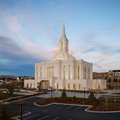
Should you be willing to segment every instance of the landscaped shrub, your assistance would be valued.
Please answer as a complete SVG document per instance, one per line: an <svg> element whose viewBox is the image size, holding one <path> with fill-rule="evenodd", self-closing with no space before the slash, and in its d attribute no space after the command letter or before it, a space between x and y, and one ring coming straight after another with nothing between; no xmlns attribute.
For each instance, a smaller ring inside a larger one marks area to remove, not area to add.
<svg viewBox="0 0 120 120"><path fill-rule="evenodd" d="M98 101L92 92L91 92L89 96L88 97L87 102L93 103L97 103Z"/></svg>
<svg viewBox="0 0 120 120"><path fill-rule="evenodd" d="M76 97L74 95L73 99L75 103L76 101Z"/></svg>
<svg viewBox="0 0 120 120"><path fill-rule="evenodd" d="M10 117L8 113L4 104L0 103L1 107L1 109L0 114L1 112L0 116L0 120L10 120Z"/></svg>
<svg viewBox="0 0 120 120"><path fill-rule="evenodd" d="M65 89L64 88L62 92L61 99L62 101L66 101L67 99L67 97Z"/></svg>

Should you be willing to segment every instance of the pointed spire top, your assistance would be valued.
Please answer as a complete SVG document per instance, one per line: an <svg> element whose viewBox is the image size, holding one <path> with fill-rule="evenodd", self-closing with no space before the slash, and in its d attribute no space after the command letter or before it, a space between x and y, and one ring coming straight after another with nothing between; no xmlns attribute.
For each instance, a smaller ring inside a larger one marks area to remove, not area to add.
<svg viewBox="0 0 120 120"><path fill-rule="evenodd" d="M65 22L63 20L63 35L65 35Z"/></svg>

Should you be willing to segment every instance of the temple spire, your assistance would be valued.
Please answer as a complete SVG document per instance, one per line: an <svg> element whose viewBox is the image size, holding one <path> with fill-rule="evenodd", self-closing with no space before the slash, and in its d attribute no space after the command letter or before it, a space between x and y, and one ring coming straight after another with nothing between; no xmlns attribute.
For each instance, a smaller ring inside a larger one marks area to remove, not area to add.
<svg viewBox="0 0 120 120"><path fill-rule="evenodd" d="M61 35L65 36L65 22L63 20L63 34Z"/></svg>

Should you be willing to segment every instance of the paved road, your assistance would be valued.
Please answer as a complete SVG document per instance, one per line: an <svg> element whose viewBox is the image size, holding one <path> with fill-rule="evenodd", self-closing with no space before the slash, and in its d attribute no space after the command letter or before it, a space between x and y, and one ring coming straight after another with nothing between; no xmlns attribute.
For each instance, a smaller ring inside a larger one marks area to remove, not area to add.
<svg viewBox="0 0 120 120"><path fill-rule="evenodd" d="M29 111L33 114L28 115L23 117L23 120L120 120L120 113L115 113L111 114L107 113L108 114L98 113L93 113L85 112L84 109L88 108L84 106L65 105L55 104L44 107L39 107L34 105L33 103L36 101L42 99L39 97L33 97L35 98L31 98L29 99L23 100L24 105L23 106L23 110L25 111ZM6 105L8 111L19 111L20 109L17 105L16 101L15 103L13 103Z"/></svg>

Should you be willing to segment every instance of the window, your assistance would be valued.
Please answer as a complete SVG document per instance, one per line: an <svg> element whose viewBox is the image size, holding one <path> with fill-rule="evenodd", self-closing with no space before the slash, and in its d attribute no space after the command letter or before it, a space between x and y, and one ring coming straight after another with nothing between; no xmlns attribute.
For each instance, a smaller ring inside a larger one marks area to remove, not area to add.
<svg viewBox="0 0 120 120"><path fill-rule="evenodd" d="M57 90L59 88L59 84L57 82Z"/></svg>
<svg viewBox="0 0 120 120"><path fill-rule="evenodd" d="M70 83L68 83L68 89L70 89Z"/></svg>
<svg viewBox="0 0 120 120"><path fill-rule="evenodd" d="M79 84L79 90L80 88L80 82Z"/></svg>
<svg viewBox="0 0 120 120"><path fill-rule="evenodd" d="M90 68L88 68L88 79L90 79Z"/></svg>
<svg viewBox="0 0 120 120"><path fill-rule="evenodd" d="M61 43L61 49L63 53L63 43Z"/></svg>
<svg viewBox="0 0 120 120"><path fill-rule="evenodd" d="M73 83L73 89L75 89L75 83Z"/></svg>
<svg viewBox="0 0 120 120"><path fill-rule="evenodd" d="M42 67L40 67L40 77L42 77Z"/></svg>
<svg viewBox="0 0 120 120"><path fill-rule="evenodd" d="M79 64L78 66L78 80L79 78Z"/></svg>
<svg viewBox="0 0 120 120"><path fill-rule="evenodd" d="M74 79L76 79L76 66L74 64Z"/></svg>
<svg viewBox="0 0 120 120"><path fill-rule="evenodd" d="M38 68L36 68L36 79L38 79Z"/></svg>
<svg viewBox="0 0 120 120"><path fill-rule="evenodd" d="M65 79L65 64L63 67L63 79Z"/></svg>
<svg viewBox="0 0 120 120"><path fill-rule="evenodd" d="M84 79L86 79L86 67L84 65Z"/></svg>
<svg viewBox="0 0 120 120"><path fill-rule="evenodd" d="M70 80L71 69L70 64L69 67L69 78Z"/></svg>

